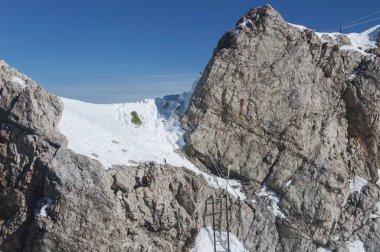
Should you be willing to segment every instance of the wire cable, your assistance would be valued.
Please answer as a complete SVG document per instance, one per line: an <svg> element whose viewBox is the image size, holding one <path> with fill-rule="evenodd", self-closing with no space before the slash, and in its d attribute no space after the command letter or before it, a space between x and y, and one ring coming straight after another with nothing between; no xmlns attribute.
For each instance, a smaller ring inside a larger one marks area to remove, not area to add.
<svg viewBox="0 0 380 252"><path fill-rule="evenodd" d="M370 17L379 13L380 13L380 9L370 14L354 20L350 22L343 25L341 26L343 27L351 25L366 18Z"/></svg>
<svg viewBox="0 0 380 252"><path fill-rule="evenodd" d="M370 14L364 16L349 22L343 25L336 28L331 29L326 32L335 32L340 30L341 29L352 27L363 23L356 23L362 20L375 15L380 13L380 9L379 9L374 12ZM371 20L369 21L364 21L366 22L370 22L375 20ZM377 19L378 18L374 19L377 20Z"/></svg>
<svg viewBox="0 0 380 252"><path fill-rule="evenodd" d="M342 26L342 30L344 28L348 28L356 26L362 24L371 22L376 20L380 20L380 17L379 17L369 20L358 23L351 25L343 27Z"/></svg>

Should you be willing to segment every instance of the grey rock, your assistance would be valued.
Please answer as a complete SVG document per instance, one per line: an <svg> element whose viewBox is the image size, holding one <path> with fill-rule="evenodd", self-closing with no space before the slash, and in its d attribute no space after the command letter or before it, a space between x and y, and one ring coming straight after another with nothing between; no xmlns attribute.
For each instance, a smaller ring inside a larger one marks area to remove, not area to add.
<svg viewBox="0 0 380 252"><path fill-rule="evenodd" d="M67 140L55 129L63 108L60 100L26 77L2 62L0 76L1 104L0 111L0 251L189 251L200 228L212 222L206 214L206 200L210 197L216 197L223 192L209 186L204 178L182 168L152 163L141 164L135 167L119 167L106 171L98 161L74 153L67 149ZM244 228L244 217L231 223L233 232L240 228L239 237L246 236L249 248L267 243L268 235L259 235L253 239L248 235L249 229ZM254 210L242 201L230 213L248 215L252 220ZM148 173L154 178L148 187L136 186L135 176L140 177ZM275 240L278 234L274 231L274 218L264 223ZM225 229L226 222L221 220L220 227ZM230 204L237 201L231 199Z"/></svg>
<svg viewBox="0 0 380 252"><path fill-rule="evenodd" d="M356 51L340 51L340 46L350 43L346 36L340 35L339 40L321 41L313 30L301 30L286 23L278 12L268 5L248 12L237 24L236 28L226 33L220 40L197 85L188 110L182 119L186 132L186 152L213 170L213 161L225 172L230 166L234 177L255 184L253 194L257 194L261 185L267 185L281 196L280 206L286 217L286 221L277 221L278 242L276 246L278 251L315 251L316 246L325 246L335 249L344 246L346 240L361 239L369 251L376 251L375 247L380 247L380 240L372 233L377 229L376 220L370 219L365 212L373 208L374 202L379 201L378 173L379 147L379 108L380 61L378 57L370 59ZM370 181L367 186L372 192L370 203L359 205L365 192L358 193L359 199L353 200L354 194L349 191L349 180L356 175ZM334 241L336 235L342 236L342 240ZM356 78L347 78L355 72ZM247 19L252 25L246 27Z"/></svg>
<svg viewBox="0 0 380 252"><path fill-rule="evenodd" d="M196 88L188 109L182 120L186 131L186 153L188 157L214 172L214 163L224 171L231 167L231 175L243 181L247 199L240 201L230 194L228 199L230 229L249 251L313 251L322 246L338 251L347 251L347 241L360 240L364 243L367 251L376 251L380 247L378 207L380 196L377 171L379 156L379 58L370 59L355 51L340 51L339 47L350 43L344 35L322 42L312 30L300 30L286 23L270 5L251 10L239 20L235 28L222 37ZM222 195L222 190L211 187L203 177L182 168L148 162L130 167L122 166L107 170L97 161L68 150L66 138L58 132L56 127L63 109L61 101L21 73L0 61L0 251L189 251L201 227L212 224L209 201ZM359 193L350 191L350 181L356 175L369 180ZM136 178L149 174L153 178L149 186L136 186ZM219 229L226 230L226 211L219 211L217 218ZM270 195L260 190L264 185L272 191ZM275 193L279 196L277 209ZM223 204L216 209L223 210Z"/></svg>

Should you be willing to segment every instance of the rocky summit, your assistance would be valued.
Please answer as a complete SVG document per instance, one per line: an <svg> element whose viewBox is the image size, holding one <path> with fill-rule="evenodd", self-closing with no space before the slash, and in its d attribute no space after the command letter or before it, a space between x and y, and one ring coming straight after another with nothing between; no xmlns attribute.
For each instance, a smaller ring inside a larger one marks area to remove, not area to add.
<svg viewBox="0 0 380 252"><path fill-rule="evenodd" d="M235 28L222 37L196 88L189 108L182 121L186 129L186 152L212 169L212 158L225 171L229 166L235 177L248 182L253 193L265 184L281 196L280 206L286 217L277 220L276 227L279 237L271 242L275 251L313 251L316 245L322 245L334 249L343 248L343 243L351 239L361 240L366 245L367 251L378 251L380 244L379 219L372 217L379 203L379 154L380 70L380 59L354 50L342 50L344 46L351 46L349 39L343 35L333 38L322 36L309 29L301 29L285 22L279 13L269 5L250 11L239 20ZM350 189L358 176L367 181L366 186L357 191ZM373 32L374 37L380 32L379 28Z"/></svg>
<svg viewBox="0 0 380 252"><path fill-rule="evenodd" d="M214 214L210 214L210 200L222 197L227 209L216 203L218 229L225 231L229 227L231 239L242 244L244 251L380 251L380 154L379 150L380 140L380 65L379 50L380 26L370 29L365 36L373 41L374 46L367 48L354 44L349 35L337 34L322 34L306 28L288 23L269 5L251 10L238 21L235 27L221 38L195 89L189 103L185 101L175 109L179 113L184 131L185 145L179 152L203 171L193 171L166 163L148 162L114 165L110 169L94 158L79 154L68 148L68 139L57 128L65 107L61 99L49 93L29 78L13 69L4 62L0 61L0 251L184 251L201 252L196 247L202 228L212 225ZM239 181L243 185L227 188L229 194L226 198L225 187L210 182L210 178L221 182L229 171L231 177ZM163 101L162 109L173 106L168 99Z"/></svg>

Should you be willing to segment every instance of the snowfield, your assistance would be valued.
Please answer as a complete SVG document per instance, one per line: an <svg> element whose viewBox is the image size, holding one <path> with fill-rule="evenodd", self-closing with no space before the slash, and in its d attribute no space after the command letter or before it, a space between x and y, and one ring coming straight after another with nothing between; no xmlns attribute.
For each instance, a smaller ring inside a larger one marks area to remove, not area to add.
<svg viewBox="0 0 380 252"><path fill-rule="evenodd" d="M134 165L141 161L154 161L158 163L165 163L165 161L176 166L191 166L191 163L174 152L175 149L183 147L182 130L179 126L169 121L174 119L165 116L174 112L171 108L176 107L181 100L178 95L177 100L150 99L135 103L113 104L92 104L70 99L61 98L64 104L64 109L63 114L58 126L60 132L68 138L68 147L74 151L100 161L107 169L115 165ZM135 125L131 122L131 112L136 110L143 123L140 127Z"/></svg>
<svg viewBox="0 0 380 252"><path fill-rule="evenodd" d="M240 190L242 186L239 181L225 179L207 174L201 171L193 164L185 158L178 154L178 150L184 146L183 133L177 113L181 114L186 110L191 93L184 93L180 95L165 96L161 99L147 99L140 102L117 104L93 104L65 98L61 98L64 104L64 110L57 128L65 135L68 141L68 148L75 152L100 161L107 170L114 165L135 165L140 162L153 161L162 164L167 163L174 166L183 167L203 176L207 180L209 185L215 188L227 188L232 196L243 200L247 197ZM137 126L131 122L131 111L136 111L141 119L143 125Z"/></svg>

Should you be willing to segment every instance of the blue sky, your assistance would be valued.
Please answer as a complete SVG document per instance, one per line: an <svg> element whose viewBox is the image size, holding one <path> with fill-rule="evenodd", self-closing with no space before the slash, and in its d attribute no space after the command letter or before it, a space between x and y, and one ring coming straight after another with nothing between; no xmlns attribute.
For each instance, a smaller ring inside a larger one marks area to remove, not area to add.
<svg viewBox="0 0 380 252"><path fill-rule="evenodd" d="M332 29L380 9L380 0L349 0L287 1L283 0L265 1L230 0L194 0L190 1L158 0L39 0L10 0L1 2L0 13L2 22L0 40L0 59L4 59L9 64L29 76L50 91L61 96L98 103L134 101L188 90L198 75L206 65L218 40L224 32L233 27L237 20L251 8L269 3L279 11L287 21L323 31ZM355 27L344 32L360 31L380 23L380 19L376 21ZM373 17L380 17L379 13Z"/></svg>

